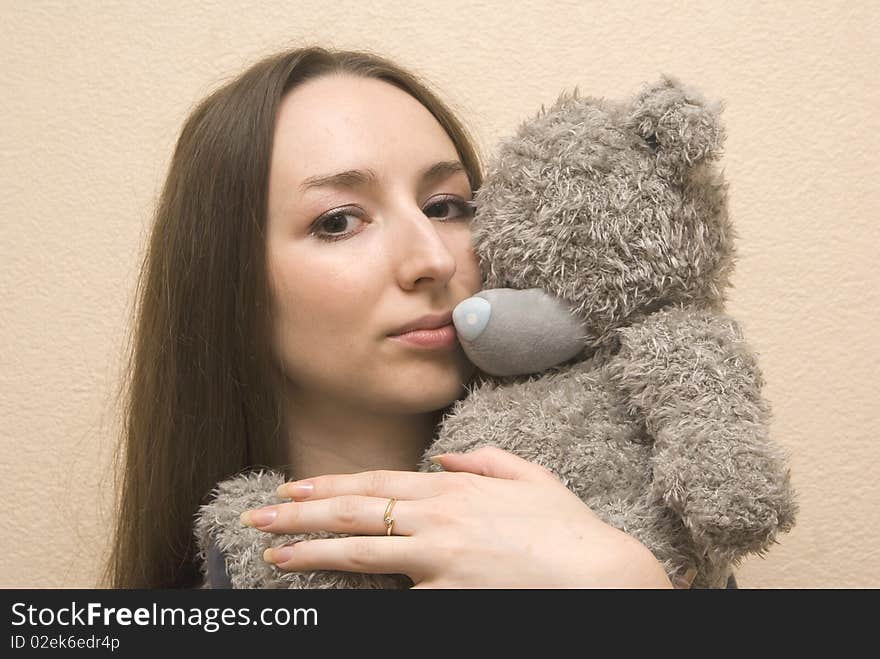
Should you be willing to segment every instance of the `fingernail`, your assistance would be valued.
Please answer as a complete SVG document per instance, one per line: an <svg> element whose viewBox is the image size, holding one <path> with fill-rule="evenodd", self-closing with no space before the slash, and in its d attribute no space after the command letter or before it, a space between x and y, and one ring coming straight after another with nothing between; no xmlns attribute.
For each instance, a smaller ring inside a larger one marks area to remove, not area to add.
<svg viewBox="0 0 880 659"><path fill-rule="evenodd" d="M441 458L442 459L447 454L441 454L439 455L430 457L429 460L433 462L438 465L442 466Z"/></svg>
<svg viewBox="0 0 880 659"><path fill-rule="evenodd" d="M674 587L682 589L690 589L697 572L696 568L690 566L683 575L677 575L671 580Z"/></svg>
<svg viewBox="0 0 880 659"><path fill-rule="evenodd" d="M269 508L259 509L246 511L240 515L241 524L254 527L265 526L272 523L275 519L277 515L277 510Z"/></svg>
<svg viewBox="0 0 880 659"><path fill-rule="evenodd" d="M263 559L268 562L279 564L287 562L292 558L294 548L290 545L286 546L266 549L263 554Z"/></svg>
<svg viewBox="0 0 880 659"><path fill-rule="evenodd" d="M294 498L303 498L311 495L314 490L314 484L307 482L302 483L287 483L280 486L276 489L276 494L281 497Z"/></svg>

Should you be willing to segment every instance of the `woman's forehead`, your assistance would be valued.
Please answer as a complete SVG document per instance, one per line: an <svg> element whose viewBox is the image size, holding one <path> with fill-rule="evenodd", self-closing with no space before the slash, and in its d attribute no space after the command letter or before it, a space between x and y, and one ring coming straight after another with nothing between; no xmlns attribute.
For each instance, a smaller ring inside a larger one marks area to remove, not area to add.
<svg viewBox="0 0 880 659"><path fill-rule="evenodd" d="M380 164L363 162L366 159L399 158L410 161L415 157L426 160L455 157L455 146L440 124L420 102L399 88L379 80L348 75L332 75L309 81L296 88L283 99L276 126L274 154L291 174L302 177L331 174L340 169L352 169Z"/></svg>
<svg viewBox="0 0 880 659"><path fill-rule="evenodd" d="M282 100L275 132L270 175L270 204L281 212L281 207L303 197L307 192L307 181L348 171L371 171L380 180L406 176L415 179L419 171L437 162L459 160L454 144L441 125L421 103L402 90L380 80L350 76L334 75L311 80L294 89Z"/></svg>

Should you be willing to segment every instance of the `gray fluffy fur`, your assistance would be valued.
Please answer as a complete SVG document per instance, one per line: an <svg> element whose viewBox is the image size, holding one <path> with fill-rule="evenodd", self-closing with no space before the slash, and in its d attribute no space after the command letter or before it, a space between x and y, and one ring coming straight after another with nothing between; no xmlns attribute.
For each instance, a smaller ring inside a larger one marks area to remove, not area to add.
<svg viewBox="0 0 880 659"><path fill-rule="evenodd" d="M697 91L666 75L623 104L568 93L519 127L516 135L502 143L477 198L473 243L484 275L484 288L540 289L565 301L584 329L584 352L539 374L479 379L451 409L418 469L424 471L440 470L428 457L494 445L549 468L603 520L637 538L655 554L671 578L697 567L694 587L724 588L728 575L749 554L763 554L793 526L798 509L784 450L769 438L770 409L761 394L763 375L736 322L722 311L734 259L734 234L727 212L727 186L716 166L724 139L720 103L707 103ZM337 572L287 573L261 560L264 548L313 537L334 537L330 533L277 536L241 526L237 517L245 509L279 501L273 490L285 477L273 472L242 475L219 484L211 503L201 508L195 529L202 559L213 538L224 553L228 572L236 588L404 588L412 584L406 575L367 575Z"/></svg>

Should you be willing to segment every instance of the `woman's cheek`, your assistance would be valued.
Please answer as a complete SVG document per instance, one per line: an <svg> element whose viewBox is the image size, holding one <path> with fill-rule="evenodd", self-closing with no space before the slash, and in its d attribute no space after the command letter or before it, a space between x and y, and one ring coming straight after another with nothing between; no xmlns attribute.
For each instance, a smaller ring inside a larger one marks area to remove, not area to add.
<svg viewBox="0 0 880 659"><path fill-rule="evenodd" d="M475 293L482 289L482 278L479 267L479 263L472 245L472 232L469 224L462 224L451 238L454 246L456 258L456 276L462 282L469 293Z"/></svg>

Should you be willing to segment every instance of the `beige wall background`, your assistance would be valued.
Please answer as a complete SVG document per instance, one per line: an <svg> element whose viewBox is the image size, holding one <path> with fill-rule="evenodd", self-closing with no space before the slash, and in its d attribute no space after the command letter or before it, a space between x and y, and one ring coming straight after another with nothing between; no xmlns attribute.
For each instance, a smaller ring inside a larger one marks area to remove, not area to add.
<svg viewBox="0 0 880 659"><path fill-rule="evenodd" d="M3 0L0 27L0 347L0 484L3 533L0 537L0 587L93 587L107 549L113 484L108 466L119 423L113 403L135 280L158 192L180 127L196 101L261 57L282 48L314 43L377 50L422 74L458 110L489 155L496 141L564 89L578 85L584 93L620 99L667 71L725 101L728 141L724 160L741 251L729 310L739 318L761 359L774 412L774 434L793 454L793 477L802 505L798 526L764 557L750 559L738 573L741 587L879 587L880 581L878 402L878 231L880 11L876 2L515 2L509 0L380 2L272 1L63 2Z"/></svg>

